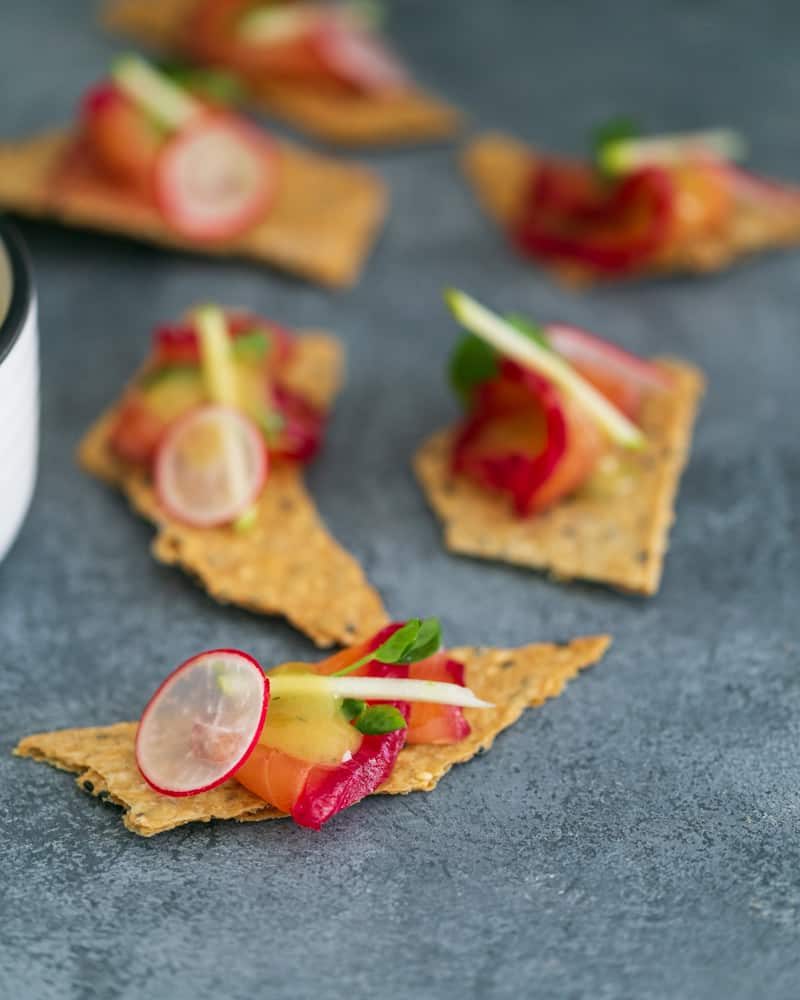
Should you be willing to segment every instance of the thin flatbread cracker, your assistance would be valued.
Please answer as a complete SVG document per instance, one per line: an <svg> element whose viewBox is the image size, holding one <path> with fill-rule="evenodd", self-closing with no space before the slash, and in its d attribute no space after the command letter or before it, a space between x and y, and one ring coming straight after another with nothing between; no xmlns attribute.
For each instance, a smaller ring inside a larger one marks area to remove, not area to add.
<svg viewBox="0 0 800 1000"><path fill-rule="evenodd" d="M277 81L249 87L250 102L262 110L327 141L343 145L388 145L447 139L458 131L462 117L455 108L416 88L386 96L350 94L301 83ZM125 34L156 50L170 54L180 51L183 27L197 0L112 0L105 10L102 21L109 30Z"/></svg>
<svg viewBox="0 0 800 1000"><path fill-rule="evenodd" d="M13 752L17 755L31 757L64 770L78 773L77 782L85 791L124 808L123 821L127 828L143 836L150 836L189 822L216 819L270 819L282 817L282 813L250 793L234 780L201 795L172 798L155 793L141 777L135 763L134 746L137 722L121 722L105 727L71 729L33 735L21 740Z"/></svg>
<svg viewBox="0 0 800 1000"><path fill-rule="evenodd" d="M383 181L366 169L306 151L284 141L276 143L280 162L277 194L264 220L237 239L221 243L197 242L181 236L168 227L155 207L127 196L94 172L53 183L61 165L74 144L74 135L66 130L53 130L26 140L0 144L0 207L34 217L53 218L66 224L130 236L160 245L207 254L250 258L330 286L348 286L355 282L387 209L387 194Z"/></svg>
<svg viewBox="0 0 800 1000"><path fill-rule="evenodd" d="M679 244L667 255L648 268L651 273L704 273L720 271L744 255L800 243L800 188L797 197L771 201L738 196L729 226L714 233ZM514 138L496 133L487 133L474 140L466 149L462 158L463 168L483 208L501 225L507 226L517 213L536 162L537 151ZM602 279L593 272L570 265L548 265L541 263L570 284L584 285Z"/></svg>
<svg viewBox="0 0 800 1000"><path fill-rule="evenodd" d="M640 423L649 443L640 453L616 449L609 454L619 473L604 491L601 480L550 509L526 518L516 515L507 496L481 488L465 477L451 474L452 430L435 433L415 456L415 471L430 504L444 524L445 543L451 551L544 570L561 579L579 578L609 584L619 589L653 595L659 587L680 476L688 456L696 410L704 388L704 377L696 368L682 361L659 361L671 374L675 384L670 392L651 394L645 401Z"/></svg>
<svg viewBox="0 0 800 1000"><path fill-rule="evenodd" d="M261 613L282 615L320 646L354 643L369 637L389 621L377 591L369 585L359 564L329 536L303 484L301 467L294 461L276 461L271 467L266 486L258 502L256 524L243 534L227 526L216 528L191 528L169 517L159 505L149 478L140 470L117 459L108 446L108 433L117 409L113 406L90 429L79 447L79 462L87 471L124 492L134 509L156 526L157 534L152 547L154 557L163 563L177 565L199 580L211 597L222 603L232 603ZM287 384L320 407L329 407L340 383L342 359L339 341L325 334L307 334L297 339L297 348L285 377Z"/></svg>
<svg viewBox="0 0 800 1000"><path fill-rule="evenodd" d="M466 682L480 697L495 703L494 709L464 711L473 729L469 738L450 746L419 745L402 749L389 780L377 792L400 795L414 791L430 791L454 764L462 763L490 747L499 733L514 723L526 708L538 706L559 694L570 679L602 657L611 642L608 636L578 638L565 645L536 644L510 650L464 648L452 650L451 655L466 665ZM134 744L137 722L122 722L110 726L57 731L32 735L21 740L14 751L15 755L29 757L78 774L77 783L84 790L124 808L123 822L129 830L146 837L192 822L219 819L255 821L279 818L284 815L232 780L208 792L181 798L170 798L154 792L142 779L135 765Z"/></svg>

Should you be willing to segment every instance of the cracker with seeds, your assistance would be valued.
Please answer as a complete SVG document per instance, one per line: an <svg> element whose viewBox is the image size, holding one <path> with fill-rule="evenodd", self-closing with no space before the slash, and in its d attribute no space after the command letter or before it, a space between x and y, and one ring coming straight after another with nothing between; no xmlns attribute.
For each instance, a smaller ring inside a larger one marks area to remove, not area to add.
<svg viewBox="0 0 800 1000"><path fill-rule="evenodd" d="M473 730L468 738L448 746L415 745L401 750L392 773L378 793L405 794L414 791L430 791L454 764L463 763L492 745L497 735L516 721L526 708L536 707L559 695L569 680L602 658L610 643L608 635L577 638L564 645L539 644L513 649L460 648L449 654L466 665L466 682L479 697L494 702L494 709L464 710ZM29 757L78 774L77 783L82 790L122 807L125 827L146 838L191 822L227 819L254 821L279 818L283 815L232 779L210 791L177 799L157 794L142 780L134 759L135 722L123 722L108 726L65 730L31 735L21 740L13 752L19 756Z"/></svg>
<svg viewBox="0 0 800 1000"><path fill-rule="evenodd" d="M248 100L255 107L324 140L341 145L396 145L448 139L457 132L461 123L461 114L451 106L412 85L391 93L360 93L298 81L261 78L248 86ZM198 0L111 0L104 12L103 21L110 30L126 35L162 53L183 55L187 21L197 8Z"/></svg>
<svg viewBox="0 0 800 1000"><path fill-rule="evenodd" d="M120 460L109 447L109 435L118 407L113 405L89 430L79 448L79 464L94 476L122 490L134 510L155 525L157 533L151 550L158 561L178 566L197 579L215 601L235 604L264 614L281 615L323 647L338 643L350 644L372 633L388 620L379 596L367 581L358 563L328 534L303 483L301 465L294 461L273 462L267 484L257 503L257 521L247 532L239 533L232 527L192 528L167 515L159 503L150 477L140 468ZM283 376L287 385L324 410L330 406L341 383L342 349L338 340L324 333L309 333L298 337L289 368Z"/></svg>
<svg viewBox="0 0 800 1000"><path fill-rule="evenodd" d="M736 178L733 206L724 224L715 226L709 231L676 241L672 247L642 269L647 273L709 273L723 270L745 255L800 244L800 191L759 179L737 170L731 176ZM487 133L472 140L462 156L463 169L481 205L501 226L508 227L517 216L543 154L512 137L498 133ZM558 278L573 286L584 286L602 277L596 272L574 264L544 262Z"/></svg>
<svg viewBox="0 0 800 1000"><path fill-rule="evenodd" d="M242 235L226 242L195 242L169 228L156 208L145 201L131 198L80 162L66 179L59 174L77 139L69 130L53 130L24 141L0 143L0 207L20 214L131 237L162 246L214 255L248 258L325 285L340 287L355 284L387 209L387 194L382 181L369 170L309 152L285 141L278 142L279 177L277 193L263 220Z"/></svg>

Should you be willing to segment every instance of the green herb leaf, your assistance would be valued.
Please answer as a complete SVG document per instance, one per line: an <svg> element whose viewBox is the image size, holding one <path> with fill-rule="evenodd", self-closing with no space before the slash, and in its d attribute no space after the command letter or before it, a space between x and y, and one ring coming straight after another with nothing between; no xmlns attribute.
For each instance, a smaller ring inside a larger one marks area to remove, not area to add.
<svg viewBox="0 0 800 1000"><path fill-rule="evenodd" d="M358 699L348 698L342 699L341 710L349 722L359 718L366 709L366 705L364 701Z"/></svg>
<svg viewBox="0 0 800 1000"><path fill-rule="evenodd" d="M409 649L404 653L403 658L400 662L407 664L418 662L427 658L437 652L441 646L442 640L442 633L440 621L435 618L428 618L421 622L415 641Z"/></svg>
<svg viewBox="0 0 800 1000"><path fill-rule="evenodd" d="M231 72L217 69L201 69L178 63L168 63L159 65L160 71L174 82L200 97L225 106L241 103L246 95L246 89L241 79Z"/></svg>
<svg viewBox="0 0 800 1000"><path fill-rule="evenodd" d="M352 673L365 664L373 660L386 664L410 664L427 658L437 651L441 644L441 626L437 618L424 619L411 619L376 649L348 666L330 676L345 676Z"/></svg>
<svg viewBox="0 0 800 1000"><path fill-rule="evenodd" d="M594 163L602 173L608 174L608 154L614 145L620 142L636 138L641 135L641 131L632 119L625 117L616 117L596 128L592 134L592 150Z"/></svg>
<svg viewBox="0 0 800 1000"><path fill-rule="evenodd" d="M358 718L355 724L356 728L365 735L379 735L407 728L407 723L401 712L392 705L379 704L368 707Z"/></svg>
<svg viewBox="0 0 800 1000"><path fill-rule="evenodd" d="M232 342L233 357L238 360L257 361L262 361L271 347L271 338L267 332L260 328L255 328L237 335Z"/></svg>
<svg viewBox="0 0 800 1000"><path fill-rule="evenodd" d="M473 334L465 334L458 342L451 357L449 372L450 382L457 394L465 405L469 405L475 388L482 383L491 379L497 374L498 366L496 352L480 338Z"/></svg>
<svg viewBox="0 0 800 1000"><path fill-rule="evenodd" d="M422 621L418 619L411 619L391 636L371 654L370 659L375 659L382 663L389 664L404 662L403 658L407 651L413 646L418 636Z"/></svg>

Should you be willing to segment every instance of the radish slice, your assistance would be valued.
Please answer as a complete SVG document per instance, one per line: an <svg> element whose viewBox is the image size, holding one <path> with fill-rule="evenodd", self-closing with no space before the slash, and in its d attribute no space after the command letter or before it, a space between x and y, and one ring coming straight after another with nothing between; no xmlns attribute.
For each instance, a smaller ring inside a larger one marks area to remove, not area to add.
<svg viewBox="0 0 800 1000"><path fill-rule="evenodd" d="M342 16L329 16L321 20L315 41L318 53L331 71L340 78L368 92L392 91L407 88L409 84L408 76L403 66L377 39Z"/></svg>
<svg viewBox="0 0 800 1000"><path fill-rule="evenodd" d="M560 324L545 325L545 332L548 341L555 351L571 363L578 365L583 364L591 368L605 369L609 372L636 384L644 389L661 390L669 388L670 382L669 376L655 365L639 358L608 342L576 327Z"/></svg>
<svg viewBox="0 0 800 1000"><path fill-rule="evenodd" d="M796 205L800 199L800 189L790 185L756 176L730 164L723 164L722 167L735 195L745 201L764 204L772 204L777 208L790 205Z"/></svg>
<svg viewBox="0 0 800 1000"><path fill-rule="evenodd" d="M263 217L276 190L278 172L277 155L271 142L246 126L221 117L204 116L195 124L191 124L168 141L156 164L155 180L157 200L164 217L175 230L191 239L206 240L226 240L246 232Z"/></svg>
<svg viewBox="0 0 800 1000"><path fill-rule="evenodd" d="M192 526L209 527L233 521L252 506L262 491L268 473L268 458L262 434L252 420L233 408L217 404L197 407L174 424L167 432L156 454L155 467L155 483L159 501L167 512L181 521Z"/></svg>
<svg viewBox="0 0 800 1000"><path fill-rule="evenodd" d="M262 731L269 700L269 683L259 663L246 653L228 648L200 653L184 662L164 680L146 706L137 731L135 751L137 765L145 781L160 794L178 797L197 794L220 785L248 758Z"/></svg>

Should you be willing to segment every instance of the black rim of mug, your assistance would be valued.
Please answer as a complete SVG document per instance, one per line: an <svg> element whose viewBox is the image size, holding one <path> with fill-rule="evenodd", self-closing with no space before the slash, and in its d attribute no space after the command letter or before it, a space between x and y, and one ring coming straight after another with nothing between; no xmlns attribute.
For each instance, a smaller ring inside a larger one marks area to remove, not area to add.
<svg viewBox="0 0 800 1000"><path fill-rule="evenodd" d="M0 220L0 241L4 246L9 259L11 274L11 296L6 314L0 326L0 365L5 360L19 338L30 311L32 296L32 279L30 262L27 251L18 230L6 221Z"/></svg>

